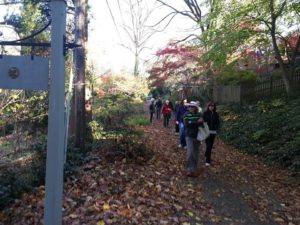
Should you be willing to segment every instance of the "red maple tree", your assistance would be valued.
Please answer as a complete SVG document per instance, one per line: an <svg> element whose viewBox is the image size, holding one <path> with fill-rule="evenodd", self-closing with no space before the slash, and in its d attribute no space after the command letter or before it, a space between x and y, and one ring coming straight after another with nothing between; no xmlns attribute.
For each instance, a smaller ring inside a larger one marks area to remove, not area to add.
<svg viewBox="0 0 300 225"><path fill-rule="evenodd" d="M186 84L193 82L193 78L202 71L204 67L203 64L199 63L199 59L201 56L203 51L195 46L180 44L182 45L174 44L168 44L166 48L161 49L156 52L157 60L152 67L148 72L150 75L148 79L151 81L151 87L159 87L164 86L166 82L175 82L179 83Z"/></svg>

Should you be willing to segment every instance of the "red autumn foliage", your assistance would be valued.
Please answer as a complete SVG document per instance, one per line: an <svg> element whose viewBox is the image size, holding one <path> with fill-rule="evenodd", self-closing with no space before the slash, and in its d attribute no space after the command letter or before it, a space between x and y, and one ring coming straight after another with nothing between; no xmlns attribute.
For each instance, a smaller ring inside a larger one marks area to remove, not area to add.
<svg viewBox="0 0 300 225"><path fill-rule="evenodd" d="M186 70L193 71L200 66L198 62L202 52L198 47L185 45L181 45L169 44L166 48L158 50L155 55L159 58L152 68L148 71L150 75L148 79L152 81L152 86L163 86L166 81L174 76L176 76L181 73L184 74Z"/></svg>
<svg viewBox="0 0 300 225"><path fill-rule="evenodd" d="M296 48L297 42L299 42L300 40L299 41L300 37L300 34L297 34L293 36L288 39L288 47L293 50ZM298 45L298 51L300 51L300 47Z"/></svg>

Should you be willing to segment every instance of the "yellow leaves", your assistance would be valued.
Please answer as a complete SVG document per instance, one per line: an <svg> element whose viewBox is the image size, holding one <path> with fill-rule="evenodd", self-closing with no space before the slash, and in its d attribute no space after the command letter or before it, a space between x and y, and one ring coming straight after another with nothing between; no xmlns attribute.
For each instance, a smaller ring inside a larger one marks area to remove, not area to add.
<svg viewBox="0 0 300 225"><path fill-rule="evenodd" d="M190 225L190 223L186 222L185 222L181 225Z"/></svg>
<svg viewBox="0 0 300 225"><path fill-rule="evenodd" d="M149 193L145 191L144 193L143 191L143 197L148 197L149 195Z"/></svg>
<svg viewBox="0 0 300 225"><path fill-rule="evenodd" d="M105 222L104 221L100 221L95 224L97 225L105 225Z"/></svg>
<svg viewBox="0 0 300 225"><path fill-rule="evenodd" d="M178 212L179 211L180 211L184 208L182 206L175 204L174 206Z"/></svg>
<svg viewBox="0 0 300 225"><path fill-rule="evenodd" d="M107 204L104 204L102 207L103 210L109 210L110 208L111 207Z"/></svg>
<svg viewBox="0 0 300 225"><path fill-rule="evenodd" d="M125 217L129 217L128 218L132 217L132 212L130 208L124 208L120 210L119 213L121 215Z"/></svg>
<svg viewBox="0 0 300 225"><path fill-rule="evenodd" d="M187 212L188 216L193 217L194 215L194 213L189 211Z"/></svg>

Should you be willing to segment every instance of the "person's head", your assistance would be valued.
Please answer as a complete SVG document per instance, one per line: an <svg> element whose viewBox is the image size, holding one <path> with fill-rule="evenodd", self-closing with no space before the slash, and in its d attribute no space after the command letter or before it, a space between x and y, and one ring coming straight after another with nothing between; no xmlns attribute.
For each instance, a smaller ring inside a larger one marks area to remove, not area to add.
<svg viewBox="0 0 300 225"><path fill-rule="evenodd" d="M166 99L165 104L169 104L169 102L171 101L167 100Z"/></svg>
<svg viewBox="0 0 300 225"><path fill-rule="evenodd" d="M207 109L205 110L210 111L216 111L216 104L213 102L208 102L207 107Z"/></svg>
<svg viewBox="0 0 300 225"><path fill-rule="evenodd" d="M187 99L182 99L180 103L180 105L186 105L187 103Z"/></svg>
<svg viewBox="0 0 300 225"><path fill-rule="evenodd" d="M197 113L199 108L198 104L194 101L189 102L191 103L187 103L187 107L190 112L193 113Z"/></svg>

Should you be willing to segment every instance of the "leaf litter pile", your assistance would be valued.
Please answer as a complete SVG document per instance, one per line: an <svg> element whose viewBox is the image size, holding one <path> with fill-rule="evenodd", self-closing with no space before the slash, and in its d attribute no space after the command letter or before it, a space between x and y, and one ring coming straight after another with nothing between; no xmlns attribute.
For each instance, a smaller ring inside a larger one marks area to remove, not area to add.
<svg viewBox="0 0 300 225"><path fill-rule="evenodd" d="M68 177L64 184L63 219L63 224L81 225L90 224L98 225L113 224L180 224L184 225L225 224L231 225L238 224L254 225L265 224L295 225L300 224L300 192L299 181L295 180L285 171L272 167L265 166L259 158L243 154L223 143L219 138L216 141L212 156L213 163L211 167L204 167L204 145L201 146L200 162L197 177L189 178L185 177L185 150L178 148L178 137L174 133L174 125L164 129L161 120L154 119L153 124L147 127L142 127L147 138L147 145L153 152L151 159L136 163L128 161L124 158L112 161L104 157L106 149L104 148L90 152L84 165L76 176ZM0 224L14 224L23 225L42 224L43 218L43 200L45 191L42 185L29 193L23 195L21 199L14 202L0 213Z"/></svg>

